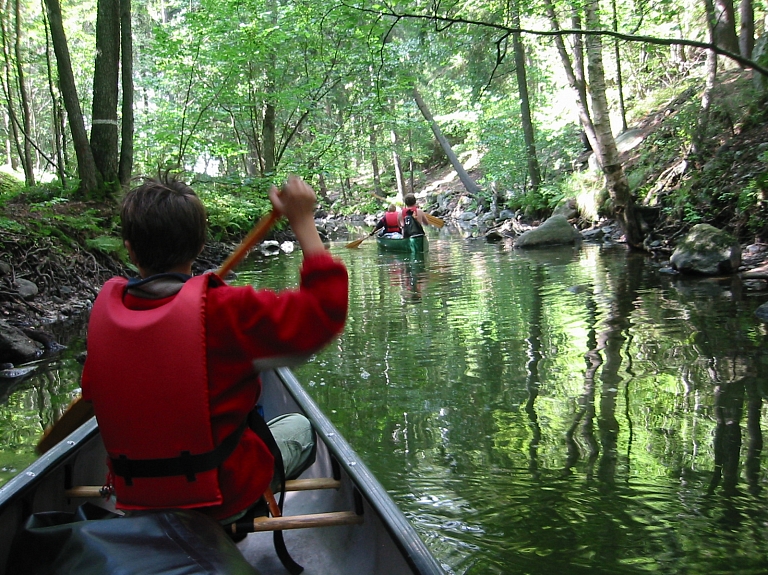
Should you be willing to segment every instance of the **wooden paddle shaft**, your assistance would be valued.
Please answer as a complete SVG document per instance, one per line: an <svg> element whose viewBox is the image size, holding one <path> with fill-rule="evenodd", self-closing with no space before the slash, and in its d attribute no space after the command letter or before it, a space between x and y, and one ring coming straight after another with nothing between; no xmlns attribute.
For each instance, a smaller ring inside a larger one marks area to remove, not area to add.
<svg viewBox="0 0 768 575"><path fill-rule="evenodd" d="M224 278L228 272L232 270L249 251L254 245L262 240L280 217L280 214L273 209L269 214L261 218L251 231L229 257L225 260L217 271L219 277Z"/></svg>

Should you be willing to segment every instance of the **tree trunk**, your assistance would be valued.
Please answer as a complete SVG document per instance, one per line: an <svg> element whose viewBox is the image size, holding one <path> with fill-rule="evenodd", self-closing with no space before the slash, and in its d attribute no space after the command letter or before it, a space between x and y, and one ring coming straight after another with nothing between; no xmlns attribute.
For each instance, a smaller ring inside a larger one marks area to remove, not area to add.
<svg viewBox="0 0 768 575"><path fill-rule="evenodd" d="M11 123L7 112L3 112L4 125L6 137L4 142L5 146L5 152L7 160L7 164L14 170L16 170L18 161L17 157L13 152L13 147L11 137L12 130L10 125Z"/></svg>
<svg viewBox="0 0 768 575"><path fill-rule="evenodd" d="M614 48L614 53L616 68L616 75L618 94L618 98L619 110L622 123L622 132L625 132L628 128L627 122L623 89L623 80L621 66L621 58L619 40L615 38L613 42ZM614 32L618 32L618 19L616 5L616 0L611 0L611 4L613 21L612 23Z"/></svg>
<svg viewBox="0 0 768 575"><path fill-rule="evenodd" d="M264 104L262 131L261 137L262 141L263 167L263 176L268 176L274 173L276 166L276 152L277 148L276 135L276 106L270 99L275 90L274 70L276 69L276 64L277 58L273 49L269 57L270 64L266 68L266 82L265 93L267 99ZM278 25L278 4L277 0L268 0L266 4L271 16L272 23L276 28Z"/></svg>
<svg viewBox="0 0 768 575"><path fill-rule="evenodd" d="M566 49L562 35L555 35L554 40L564 68L569 85L575 91L575 103L579 119L592 150L597 150L597 145L594 128L589 110L586 89L586 84L584 80L583 69L577 74ZM551 28L556 31L560 29L551 0L544 0L546 12L549 19ZM595 152L595 156L600 164L602 159ZM578 51L574 49L574 56ZM579 58L578 62L584 62Z"/></svg>
<svg viewBox="0 0 768 575"><path fill-rule="evenodd" d="M96 31L96 53L93 86L91 146L96 167L107 186L114 190L118 187L119 178L118 173L118 125L117 110L120 44L120 0L98 0Z"/></svg>
<svg viewBox="0 0 768 575"><path fill-rule="evenodd" d="M620 161L617 147L611 129L602 56L602 43L600 35L589 35L585 39L592 108L592 116L598 147L595 151L602 157L602 169L606 179L606 184L613 206L613 210L624 232L626 241L631 247L642 249L644 236L637 212L630 193L629 184ZM586 24L588 29L599 30L601 26L598 14L598 0L590 0L585 4Z"/></svg>
<svg viewBox="0 0 768 575"><path fill-rule="evenodd" d="M739 53L739 44L735 27L735 13L733 0L714 0L714 43L719 47L734 53Z"/></svg>
<svg viewBox="0 0 768 575"><path fill-rule="evenodd" d="M374 185L374 191L377 195L381 195L381 185L380 170L378 158L377 141L376 133L374 124L371 122L369 125L369 141L371 157L372 174Z"/></svg>
<svg viewBox="0 0 768 575"><path fill-rule="evenodd" d="M449 143L442 133L439 126L432 116L430 111L416 87L413 88L413 96L416 103L423 116L430 126L434 135L453 167L467 191L469 193L473 195L479 193L479 188L469 176L453 151Z"/></svg>
<svg viewBox="0 0 768 575"><path fill-rule="evenodd" d="M61 105L60 96L56 89L56 83L54 76L51 55L50 30L47 15L43 14L44 22L46 44L45 48L46 58L46 65L49 93L51 98L52 108L52 125L53 139L52 141L56 156L56 170L62 187L67 188L67 178L65 158L64 131L65 130L63 112Z"/></svg>
<svg viewBox="0 0 768 575"><path fill-rule="evenodd" d="M717 54L712 50L707 51L707 77L704 90L702 94L701 105L697 122L696 131L693 136L691 151L692 155L699 156L703 151L704 143L706 136L707 126L709 121L712 98L715 86L717 71ZM707 18L707 24L710 40L713 44L716 32L715 7L712 0L705 0L705 7Z"/></svg>
<svg viewBox="0 0 768 575"><path fill-rule="evenodd" d="M513 33L513 45L518 91L520 97L521 119L524 138L529 176L532 190L537 191L541 183L541 174L537 156L533 123L530 108L530 101L527 80L525 57L525 50L520 33ZM512 23L513 28L520 28L520 21L517 3L513 6Z"/></svg>
<svg viewBox="0 0 768 575"><path fill-rule="evenodd" d="M132 18L131 0L120 0L120 38L121 54L122 116L120 154L118 172L119 181L122 186L127 186L132 176L134 156L133 144L134 136L134 87L132 79L133 73L133 60L132 27L131 16Z"/></svg>
<svg viewBox="0 0 768 575"><path fill-rule="evenodd" d="M751 60L755 42L755 33L754 10L752 0L740 0L740 26L739 41L740 55Z"/></svg>
<svg viewBox="0 0 768 575"><path fill-rule="evenodd" d="M22 117L23 145L22 164L25 177L25 185L31 186L35 185L34 164L32 157L32 152L31 141L32 137L31 112L23 65L23 59L21 51L21 15L20 0L14 0L15 26L15 39L14 48L16 63L18 86Z"/></svg>
<svg viewBox="0 0 768 575"><path fill-rule="evenodd" d="M60 4L58 0L44 0L47 8L54 51L56 55L60 86L61 91L67 113L78 165L78 173L80 180L80 190L87 198L98 192L101 178L97 170L85 128L75 83L66 37L63 26Z"/></svg>
<svg viewBox="0 0 768 575"><path fill-rule="evenodd" d="M8 118L8 122L10 127L9 136L10 144L8 148L9 152L10 163L13 169L18 169L19 161L21 159L23 170L26 170L23 166L23 149L20 140L19 127L20 125L16 113L14 94L14 83L11 75L12 65L12 57L11 57L8 33L6 24L10 25L10 11L7 9L9 4L7 1L0 12L0 31L2 43L3 57L3 90L6 102ZM12 152L11 148L15 148L15 153Z"/></svg>
<svg viewBox="0 0 768 575"><path fill-rule="evenodd" d="M399 138L395 129L391 129L392 154L398 194L398 197L401 201L404 197L405 193L405 188L401 160L399 152Z"/></svg>
<svg viewBox="0 0 768 575"><path fill-rule="evenodd" d="M276 133L275 120L276 122L276 110L274 104L267 103L264 108L264 112L262 128L262 145L263 163L264 167L262 175L267 176L274 173L275 167Z"/></svg>

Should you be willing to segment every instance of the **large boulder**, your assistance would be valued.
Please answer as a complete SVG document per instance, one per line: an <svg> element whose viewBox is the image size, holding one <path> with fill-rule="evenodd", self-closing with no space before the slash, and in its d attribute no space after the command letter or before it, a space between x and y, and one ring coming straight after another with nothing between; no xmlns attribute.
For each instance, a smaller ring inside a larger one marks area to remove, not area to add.
<svg viewBox="0 0 768 575"><path fill-rule="evenodd" d="M678 245L671 258L670 262L673 268L684 273L711 275L731 274L737 271L741 263L741 248L737 241L728 233L708 224L697 224Z"/></svg>
<svg viewBox="0 0 768 575"><path fill-rule="evenodd" d="M554 215L537 227L525 232L517 238L514 243L514 248L524 248L557 245L568 245L577 243L582 237L579 233L568 221L563 215Z"/></svg>
<svg viewBox="0 0 768 575"><path fill-rule="evenodd" d="M29 337L20 329L13 326L0 319L0 363L9 363L18 364L33 360L41 356L43 352L43 346Z"/></svg>

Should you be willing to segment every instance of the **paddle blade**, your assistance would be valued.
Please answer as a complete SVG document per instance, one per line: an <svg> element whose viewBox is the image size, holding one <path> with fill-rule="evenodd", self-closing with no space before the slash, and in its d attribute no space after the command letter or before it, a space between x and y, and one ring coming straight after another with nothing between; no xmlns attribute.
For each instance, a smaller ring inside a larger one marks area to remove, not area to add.
<svg viewBox="0 0 768 575"><path fill-rule="evenodd" d="M359 247L368 236L363 237L363 238L353 241L349 243L344 247L352 249Z"/></svg>
<svg viewBox="0 0 768 575"><path fill-rule="evenodd" d="M444 220L438 217L429 214L425 212L424 212L426 216L428 223L433 226L440 228L442 228L445 224Z"/></svg>
<svg viewBox="0 0 768 575"><path fill-rule="evenodd" d="M36 451L40 456L53 447L75 430L88 421L94 415L92 403L84 400L80 397L72 401L59 420L45 430L44 434L36 446Z"/></svg>

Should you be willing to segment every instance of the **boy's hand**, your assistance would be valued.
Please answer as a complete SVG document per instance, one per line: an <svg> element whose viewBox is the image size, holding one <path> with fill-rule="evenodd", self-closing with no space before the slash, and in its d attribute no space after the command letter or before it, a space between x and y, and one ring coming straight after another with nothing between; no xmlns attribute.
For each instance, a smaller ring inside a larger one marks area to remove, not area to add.
<svg viewBox="0 0 768 575"><path fill-rule="evenodd" d="M314 253L326 251L315 226L314 219L316 196L314 190L298 176L290 176L279 191L274 185L269 189L269 196L274 208L288 219L290 225L305 256Z"/></svg>
<svg viewBox="0 0 768 575"><path fill-rule="evenodd" d="M290 176L279 191L274 185L269 189L269 196L274 208L287 218L292 226L296 221L308 218L314 221L314 216L316 201L315 191L298 176Z"/></svg>

